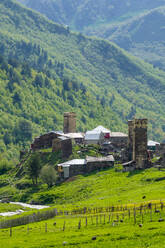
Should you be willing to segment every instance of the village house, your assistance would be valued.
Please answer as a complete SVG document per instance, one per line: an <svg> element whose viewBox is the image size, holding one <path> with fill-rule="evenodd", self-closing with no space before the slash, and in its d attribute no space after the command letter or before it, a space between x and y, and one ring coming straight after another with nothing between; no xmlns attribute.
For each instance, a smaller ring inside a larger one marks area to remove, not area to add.
<svg viewBox="0 0 165 248"><path fill-rule="evenodd" d="M157 147L161 145L160 144L159 142L154 142L156 141L149 140L147 144L147 149L149 150L156 151Z"/></svg>
<svg viewBox="0 0 165 248"><path fill-rule="evenodd" d="M34 150L38 150L46 148L51 148L52 146L52 141L60 136L61 135L57 132L52 131L50 132L49 132L38 137L36 137L31 145L31 149Z"/></svg>
<svg viewBox="0 0 165 248"><path fill-rule="evenodd" d="M94 144L101 145L104 141L104 134L101 132L87 131L85 134L84 143L85 145L89 145Z"/></svg>
<svg viewBox="0 0 165 248"><path fill-rule="evenodd" d="M76 159L68 161L64 163L58 164L58 172L61 179L65 179L76 175L82 174L89 173L96 170L99 170L112 167L114 166L114 158L111 154L111 156L103 157L86 157L86 159Z"/></svg>
<svg viewBox="0 0 165 248"><path fill-rule="evenodd" d="M103 127L104 126L99 126L94 129L90 131L88 131L85 133L84 144L88 145L92 144L96 144L101 145L105 142L105 140L110 138L110 130Z"/></svg>
<svg viewBox="0 0 165 248"><path fill-rule="evenodd" d="M111 145L113 145L117 148L121 149L127 146L128 144L128 135L124 133L120 132L111 132L110 137L110 139L109 139L111 143Z"/></svg>
<svg viewBox="0 0 165 248"><path fill-rule="evenodd" d="M73 141L77 144L83 144L84 142L84 133L68 133L66 134L61 134L64 136L71 139Z"/></svg>
<svg viewBox="0 0 165 248"><path fill-rule="evenodd" d="M65 158L69 158L69 157L72 153L72 141L71 139L64 136L59 136L58 138L54 139L53 138L52 145L52 152L56 152L60 151L61 153L62 158L67 159Z"/></svg>

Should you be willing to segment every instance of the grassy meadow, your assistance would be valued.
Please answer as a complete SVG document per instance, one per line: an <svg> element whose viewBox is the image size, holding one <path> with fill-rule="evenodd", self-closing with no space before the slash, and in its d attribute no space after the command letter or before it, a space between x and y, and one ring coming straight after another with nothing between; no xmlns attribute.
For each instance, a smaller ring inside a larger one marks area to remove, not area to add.
<svg viewBox="0 0 165 248"><path fill-rule="evenodd" d="M59 216L47 221L35 223L10 229L0 229L1 245L2 248L9 247L57 247L80 247L84 248L97 247L97 248L104 247L155 247L165 247L164 232L165 223L159 221L165 217L165 210L156 210L161 212L156 214L154 209L152 209L152 217L150 209L144 209L141 214L137 209L136 216L136 224L135 221L133 212L132 211L129 218L128 210L116 213L111 213L91 215Z"/></svg>
<svg viewBox="0 0 165 248"><path fill-rule="evenodd" d="M31 196L33 200L38 201L42 204L48 204L51 198L51 204L55 205L59 209L69 209L85 207L104 207L114 205L130 204L139 203L145 200L145 201L165 199L165 194L164 196L165 189L164 180L165 171L160 171L155 168L139 171L122 173L120 170L120 166L116 166L113 168L99 172L94 172L89 175L81 175L74 177L63 183L58 186L55 186L48 190L46 188L39 191L35 193Z"/></svg>
<svg viewBox="0 0 165 248"><path fill-rule="evenodd" d="M57 209L58 215L48 220L6 229L0 229L1 248L10 247L64 247L80 247L84 248L97 247L165 247L164 233L165 221L165 216L164 177L165 171L153 168L141 171L122 173L116 164L115 168L93 173L89 175L79 176L73 178L65 182L58 186L54 186L50 190L45 187L32 194L32 198L36 200L44 201L50 197L54 201L49 206ZM3 220L19 218L37 211L32 210L28 213L24 213L18 216L3 218Z"/></svg>

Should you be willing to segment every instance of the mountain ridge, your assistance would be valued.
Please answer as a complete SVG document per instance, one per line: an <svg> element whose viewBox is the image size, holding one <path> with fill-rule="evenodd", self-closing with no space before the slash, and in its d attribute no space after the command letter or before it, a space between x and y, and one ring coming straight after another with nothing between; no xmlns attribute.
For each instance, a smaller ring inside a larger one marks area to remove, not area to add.
<svg viewBox="0 0 165 248"><path fill-rule="evenodd" d="M28 1L20 0L23 4L40 12L53 21L67 25L73 29L82 32L87 35L94 35L114 42L121 47L125 49L133 54L158 67L165 70L165 58L163 55L165 51L164 46L164 36L163 29L159 28L164 26L165 16L162 11L165 6L165 0L155 1L144 0L139 4L138 0L130 1L126 0L122 1L121 0L115 1L111 0L110 2L106 0L100 2L91 0L80 2L72 0L62 1L64 0L56 1L58 0L48 1L50 0L45 1L41 0L36 1L26 0ZM152 41L153 37L158 39L156 43ZM161 10L158 16L158 8ZM139 43L139 37L141 41Z"/></svg>

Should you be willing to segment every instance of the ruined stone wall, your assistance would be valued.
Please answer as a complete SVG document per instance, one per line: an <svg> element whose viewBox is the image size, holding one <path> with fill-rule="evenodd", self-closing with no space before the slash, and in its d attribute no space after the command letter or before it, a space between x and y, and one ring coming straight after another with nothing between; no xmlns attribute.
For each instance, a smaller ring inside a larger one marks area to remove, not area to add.
<svg viewBox="0 0 165 248"><path fill-rule="evenodd" d="M66 133L76 133L76 113L72 112L67 112L65 113L64 114L64 121L63 126L64 124L63 128L63 132Z"/></svg>

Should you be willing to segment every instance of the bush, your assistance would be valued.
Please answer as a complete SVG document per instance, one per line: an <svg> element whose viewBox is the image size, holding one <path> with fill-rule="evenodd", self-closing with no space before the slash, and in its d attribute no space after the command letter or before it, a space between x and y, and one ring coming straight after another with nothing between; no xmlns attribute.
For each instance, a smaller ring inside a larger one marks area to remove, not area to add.
<svg viewBox="0 0 165 248"><path fill-rule="evenodd" d="M41 171L40 176L43 182L47 184L49 186L47 187L52 187L55 183L57 179L57 173L53 167L51 166L46 165L46 166L43 167Z"/></svg>

